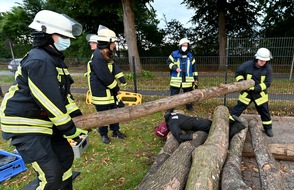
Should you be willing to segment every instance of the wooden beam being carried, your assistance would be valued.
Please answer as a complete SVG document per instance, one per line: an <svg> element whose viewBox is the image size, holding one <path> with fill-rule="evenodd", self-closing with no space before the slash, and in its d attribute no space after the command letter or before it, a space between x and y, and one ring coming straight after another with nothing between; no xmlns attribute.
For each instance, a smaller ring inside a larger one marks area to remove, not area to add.
<svg viewBox="0 0 294 190"><path fill-rule="evenodd" d="M252 79L239 82L235 82L230 84L220 84L219 86L202 89L197 89L190 92L184 93L153 101L147 102L142 104L116 109L99 112L95 113L87 114L73 118L75 125L80 128L88 130L101 126L120 122L127 121L152 114L156 112L162 111L182 105L193 102L198 102L230 93L237 92L248 89L256 84Z"/></svg>

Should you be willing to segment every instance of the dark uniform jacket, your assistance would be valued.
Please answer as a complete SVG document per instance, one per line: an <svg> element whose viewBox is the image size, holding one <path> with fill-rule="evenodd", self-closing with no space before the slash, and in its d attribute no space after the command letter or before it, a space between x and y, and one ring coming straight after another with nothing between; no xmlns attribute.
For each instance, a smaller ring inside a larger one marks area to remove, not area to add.
<svg viewBox="0 0 294 190"><path fill-rule="evenodd" d="M272 69L271 65L267 63L262 67L260 68L256 67L256 60L251 60L244 63L237 69L235 74L237 82L238 81L252 79L255 81L255 85L253 88L241 92L239 98L240 101L245 104L248 105L250 104L251 100L255 101L257 105L260 105L266 102L268 102L268 94L267 90L270 86L272 81Z"/></svg>
<svg viewBox="0 0 294 190"><path fill-rule="evenodd" d="M97 105L103 105L114 104L115 102L115 97L120 89L117 82L116 77L121 79L120 83L121 82L126 83L124 76L122 79L123 74L120 71L117 65L113 62L107 62L104 58L102 54L99 49L96 49L93 54L91 61L89 62L88 73L89 79L88 77L89 87L90 91L92 95L92 104Z"/></svg>
<svg viewBox="0 0 294 190"><path fill-rule="evenodd" d="M9 89L2 102L1 109L1 125L3 138L7 140L18 135L38 133L43 134L52 135L53 126L60 130L62 134L67 135L75 134L76 128L72 120L72 117L82 114L74 102L70 90L70 85L74 82L71 77L63 60L64 59L63 55L52 48L48 46L43 48L33 48L22 60L16 74L16 81Z"/></svg>
<svg viewBox="0 0 294 190"><path fill-rule="evenodd" d="M165 118L168 128L172 133L175 138L180 142L191 140L192 140L192 134L190 133L184 134L182 130L187 131L185 132L192 131L201 131L208 132L211 126L211 121L209 120L196 117L192 117L181 114L173 113L170 114L165 116Z"/></svg>

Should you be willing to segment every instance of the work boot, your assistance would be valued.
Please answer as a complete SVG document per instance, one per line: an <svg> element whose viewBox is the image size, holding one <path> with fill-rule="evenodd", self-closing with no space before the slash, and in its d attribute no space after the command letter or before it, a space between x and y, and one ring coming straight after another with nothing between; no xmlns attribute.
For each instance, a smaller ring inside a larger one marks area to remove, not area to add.
<svg viewBox="0 0 294 190"><path fill-rule="evenodd" d="M273 134L272 129L264 129L265 132L268 137L273 137Z"/></svg>
<svg viewBox="0 0 294 190"><path fill-rule="evenodd" d="M238 117L234 115L231 117L233 117L235 121L230 121L229 130L229 139L231 140L235 134L239 133L241 130L245 129L245 125L241 122L243 121Z"/></svg>
<svg viewBox="0 0 294 190"><path fill-rule="evenodd" d="M107 134L106 135L102 135L101 138L103 143L105 144L109 144L111 142Z"/></svg>
<svg viewBox="0 0 294 190"><path fill-rule="evenodd" d="M187 110L190 111L194 111L193 105L191 104L187 104L186 107Z"/></svg>
<svg viewBox="0 0 294 190"><path fill-rule="evenodd" d="M126 137L126 135L125 134L120 132L121 131L113 131L112 137L123 139L127 138Z"/></svg>

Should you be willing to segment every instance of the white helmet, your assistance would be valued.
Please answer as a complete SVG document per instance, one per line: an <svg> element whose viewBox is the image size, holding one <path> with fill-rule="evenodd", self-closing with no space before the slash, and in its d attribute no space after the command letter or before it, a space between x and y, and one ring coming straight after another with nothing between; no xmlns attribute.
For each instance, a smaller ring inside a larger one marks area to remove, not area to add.
<svg viewBox="0 0 294 190"><path fill-rule="evenodd" d="M95 34L87 34L86 37L87 41L90 42L96 42L96 44L98 40L98 36Z"/></svg>
<svg viewBox="0 0 294 190"><path fill-rule="evenodd" d="M104 26L101 25L100 24L97 32L98 36L98 41L110 42L114 42L118 41L118 37L117 39L115 32L111 30Z"/></svg>
<svg viewBox="0 0 294 190"><path fill-rule="evenodd" d="M190 41L186 38L182 38L179 43L179 47L180 46L185 43L191 44L190 43Z"/></svg>
<svg viewBox="0 0 294 190"><path fill-rule="evenodd" d="M48 10L40 10L36 15L33 21L29 26L30 28L50 34L56 33L67 37L74 38L76 38L73 36L77 36L81 34L82 30L82 26L74 20L66 15L61 14Z"/></svg>
<svg viewBox="0 0 294 190"><path fill-rule="evenodd" d="M255 53L255 58L259 60L266 61L268 61L273 58L271 52L266 48L261 48L259 49L258 50L256 54Z"/></svg>

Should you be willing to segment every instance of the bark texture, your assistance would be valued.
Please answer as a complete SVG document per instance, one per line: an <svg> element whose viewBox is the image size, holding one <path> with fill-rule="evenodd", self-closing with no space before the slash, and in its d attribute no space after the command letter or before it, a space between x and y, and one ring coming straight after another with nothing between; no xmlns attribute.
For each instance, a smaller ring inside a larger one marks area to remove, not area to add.
<svg viewBox="0 0 294 190"><path fill-rule="evenodd" d="M148 172L138 186L138 187L143 186L143 184L147 181L157 172L159 168L170 156L178 147L179 146L179 142L175 139L171 132L169 132L168 136L167 134L167 139L164 146L163 147L156 157L155 160L155 161Z"/></svg>
<svg viewBox="0 0 294 190"><path fill-rule="evenodd" d="M201 131L198 131L194 133L192 141L188 141L181 143L171 156L163 163L155 173L137 187L138 190L148 190L152 189L161 190L179 190L184 189L189 171L191 166L191 154L196 147L200 145L206 140L207 134Z"/></svg>
<svg viewBox="0 0 294 190"><path fill-rule="evenodd" d="M281 173L279 165L273 157L268 148L264 143L264 140L262 136L262 131L259 129L262 128L258 126L258 121L256 118L252 118L249 122L249 130L251 135L253 148L259 170L260 179L261 185L261 189L264 190L278 190L276 189L283 190L284 188L284 183L283 174Z"/></svg>
<svg viewBox="0 0 294 190"><path fill-rule="evenodd" d="M247 89L254 86L254 81L252 79L239 82L235 82L230 84L220 84L219 86L202 89L193 90L193 91L153 101L152 101L137 105L123 108L87 114L73 118L74 123L79 127L87 130L101 126L119 122L126 121L134 119L155 113L155 112L164 111L168 109L187 104L187 103L203 101L208 99L226 94L236 92ZM177 100L181 99L181 101Z"/></svg>
<svg viewBox="0 0 294 190"><path fill-rule="evenodd" d="M251 188L249 187L243 182L241 168L242 153L243 147L248 129L248 122L244 119L242 119L243 123L244 125L245 123L246 128L236 135L234 136L230 142L229 152L222 172L221 187L222 190L251 190Z"/></svg>
<svg viewBox="0 0 294 190"><path fill-rule="evenodd" d="M204 144L195 149L192 155L192 166L190 170L185 190L200 190L217 189L219 188L220 174L226 159L228 150L229 128L229 111L227 107L223 106L218 106L214 111L212 124L209 133L208 138Z"/></svg>

